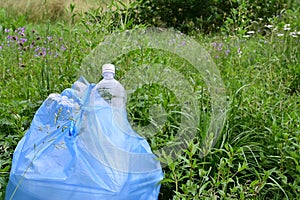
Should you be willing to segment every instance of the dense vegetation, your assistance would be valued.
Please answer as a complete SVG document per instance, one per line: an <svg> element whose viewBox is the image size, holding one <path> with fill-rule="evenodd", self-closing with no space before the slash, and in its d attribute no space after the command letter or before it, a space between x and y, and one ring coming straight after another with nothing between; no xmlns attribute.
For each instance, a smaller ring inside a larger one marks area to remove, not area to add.
<svg viewBox="0 0 300 200"><path fill-rule="evenodd" d="M298 1L278 1L270 0L262 1L222 0L206 1L209 5L189 1L184 4L180 1L158 1L142 0L125 3L114 1L106 6L105 10L102 6L81 13L75 12L76 4L71 4L56 18L47 19L47 14L56 10L48 8L38 22L32 19L26 13L0 8L0 141L0 197L4 198L5 188L9 174L13 152L17 144L28 128L36 110L50 93L59 93L70 86L78 77L78 71L84 58L108 35L134 28L142 28L146 26L173 27L189 35L206 48L219 69L225 85L229 105L225 125L220 138L215 146L207 156L201 157L201 140L206 129L205 122L199 125L199 135L176 160L161 158L162 162L168 165L164 168L165 178L162 183L160 199L297 199L300 192L300 74L300 6ZM171 110L178 110L176 95L164 88L154 85L145 85L137 90L129 99L127 107L129 119L138 126L143 126L149 123L151 105L162 104L169 115L163 131L147 139L153 149L165 145L176 132L176 127L181 120ZM121 79L132 66L141 66L145 64L162 64L176 68L187 77L199 97L201 115L209 114L210 103L207 95L207 89L200 75L194 72L187 63L166 52L150 49L141 51L134 51L117 59L113 62L121 68L117 70L117 78Z"/></svg>

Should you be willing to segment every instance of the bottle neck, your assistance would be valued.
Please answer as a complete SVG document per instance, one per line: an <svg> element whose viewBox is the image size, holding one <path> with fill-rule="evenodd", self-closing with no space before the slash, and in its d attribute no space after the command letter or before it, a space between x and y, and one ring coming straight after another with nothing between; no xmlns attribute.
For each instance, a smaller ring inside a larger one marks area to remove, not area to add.
<svg viewBox="0 0 300 200"><path fill-rule="evenodd" d="M103 78L103 79L108 80L114 79L114 73L110 72L106 72L102 74Z"/></svg>

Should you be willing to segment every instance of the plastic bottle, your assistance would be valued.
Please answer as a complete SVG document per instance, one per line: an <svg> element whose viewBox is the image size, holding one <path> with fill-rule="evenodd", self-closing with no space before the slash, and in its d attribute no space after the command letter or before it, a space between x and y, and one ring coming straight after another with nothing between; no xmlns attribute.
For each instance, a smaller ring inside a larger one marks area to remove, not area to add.
<svg viewBox="0 0 300 200"><path fill-rule="evenodd" d="M110 105L116 107L125 107L126 105L126 93L124 88L118 81L114 79L115 73L115 66L112 64L104 64L102 68L102 75L103 79L98 83L97 88L98 92L99 92L101 97Z"/></svg>

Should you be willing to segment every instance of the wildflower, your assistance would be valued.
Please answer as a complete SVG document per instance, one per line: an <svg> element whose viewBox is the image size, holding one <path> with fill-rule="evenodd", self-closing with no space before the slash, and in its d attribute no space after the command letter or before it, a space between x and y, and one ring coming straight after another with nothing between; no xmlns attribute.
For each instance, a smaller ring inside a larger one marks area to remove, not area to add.
<svg viewBox="0 0 300 200"><path fill-rule="evenodd" d="M243 35L244 38L250 38L252 36L248 35Z"/></svg>
<svg viewBox="0 0 300 200"><path fill-rule="evenodd" d="M225 50L225 55L228 56L230 52L230 49L226 49L228 50Z"/></svg>
<svg viewBox="0 0 300 200"><path fill-rule="evenodd" d="M47 36L47 38L50 42L52 40L52 36Z"/></svg>
<svg viewBox="0 0 300 200"><path fill-rule="evenodd" d="M25 66L26 68L25 64L21 63L23 64L19 63L20 67L24 68Z"/></svg>
<svg viewBox="0 0 300 200"><path fill-rule="evenodd" d="M290 36L295 37L293 38L297 38L298 37L296 32L290 32Z"/></svg>
<svg viewBox="0 0 300 200"><path fill-rule="evenodd" d="M39 36L37 36L36 40L40 40L42 38Z"/></svg>
<svg viewBox="0 0 300 200"><path fill-rule="evenodd" d="M184 40L181 44L181 46L185 46L186 44L186 42Z"/></svg>
<svg viewBox="0 0 300 200"><path fill-rule="evenodd" d="M241 48L238 48L237 53L240 54L242 53Z"/></svg>
<svg viewBox="0 0 300 200"><path fill-rule="evenodd" d="M66 50L66 47L63 45L62 44L60 49L64 51Z"/></svg>
<svg viewBox="0 0 300 200"><path fill-rule="evenodd" d="M291 30L290 25L291 24L285 24L284 26L284 30Z"/></svg>
<svg viewBox="0 0 300 200"><path fill-rule="evenodd" d="M216 42L212 42L212 46L216 48L217 47L217 43Z"/></svg>
<svg viewBox="0 0 300 200"><path fill-rule="evenodd" d="M247 34L254 34L256 32L254 31L248 31Z"/></svg>
<svg viewBox="0 0 300 200"><path fill-rule="evenodd" d="M11 32L10 31L10 29L5 28L5 33Z"/></svg>
<svg viewBox="0 0 300 200"><path fill-rule="evenodd" d="M1 51L3 47L0 45L0 49Z"/></svg>
<svg viewBox="0 0 300 200"><path fill-rule="evenodd" d="M13 40L17 40L19 38L17 36L13 36L12 38Z"/></svg>
<svg viewBox="0 0 300 200"><path fill-rule="evenodd" d="M18 31L23 32L25 31L25 27L22 27L18 28Z"/></svg>
<svg viewBox="0 0 300 200"><path fill-rule="evenodd" d="M277 36L280 37L284 36L284 34L280 33L278 33Z"/></svg>
<svg viewBox="0 0 300 200"><path fill-rule="evenodd" d="M43 55L46 55L46 48L43 47L42 50Z"/></svg>
<svg viewBox="0 0 300 200"><path fill-rule="evenodd" d="M34 34L36 32L33 28L32 33Z"/></svg>
<svg viewBox="0 0 300 200"><path fill-rule="evenodd" d="M31 45L34 46L36 44L35 41L32 41Z"/></svg>
<svg viewBox="0 0 300 200"><path fill-rule="evenodd" d="M298 31L297 34L300 35L300 31Z"/></svg>
<svg viewBox="0 0 300 200"><path fill-rule="evenodd" d="M265 25L266 28L272 28L274 26L272 25Z"/></svg>

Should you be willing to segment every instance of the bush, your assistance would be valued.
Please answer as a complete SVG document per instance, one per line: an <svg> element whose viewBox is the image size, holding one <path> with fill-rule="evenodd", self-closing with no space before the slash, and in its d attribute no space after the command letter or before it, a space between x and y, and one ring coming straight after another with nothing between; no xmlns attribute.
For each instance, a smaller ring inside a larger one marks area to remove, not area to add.
<svg viewBox="0 0 300 200"><path fill-rule="evenodd" d="M229 1L225 0L213 0L209 1L203 0L191 0L187 1L177 0L141 0L136 2L131 2L136 5L131 6L131 13L136 22L152 26L165 27L172 27L179 30L184 33L189 33L195 31L199 31L207 33L215 32L220 30L226 20L231 19L235 27L239 26L246 20L248 23L242 26L250 25L251 22L261 18L267 19L275 15L279 15L281 10L288 8L292 4L291 0L264 0L266 1L254 0L247 1L241 0L233 0Z"/></svg>

